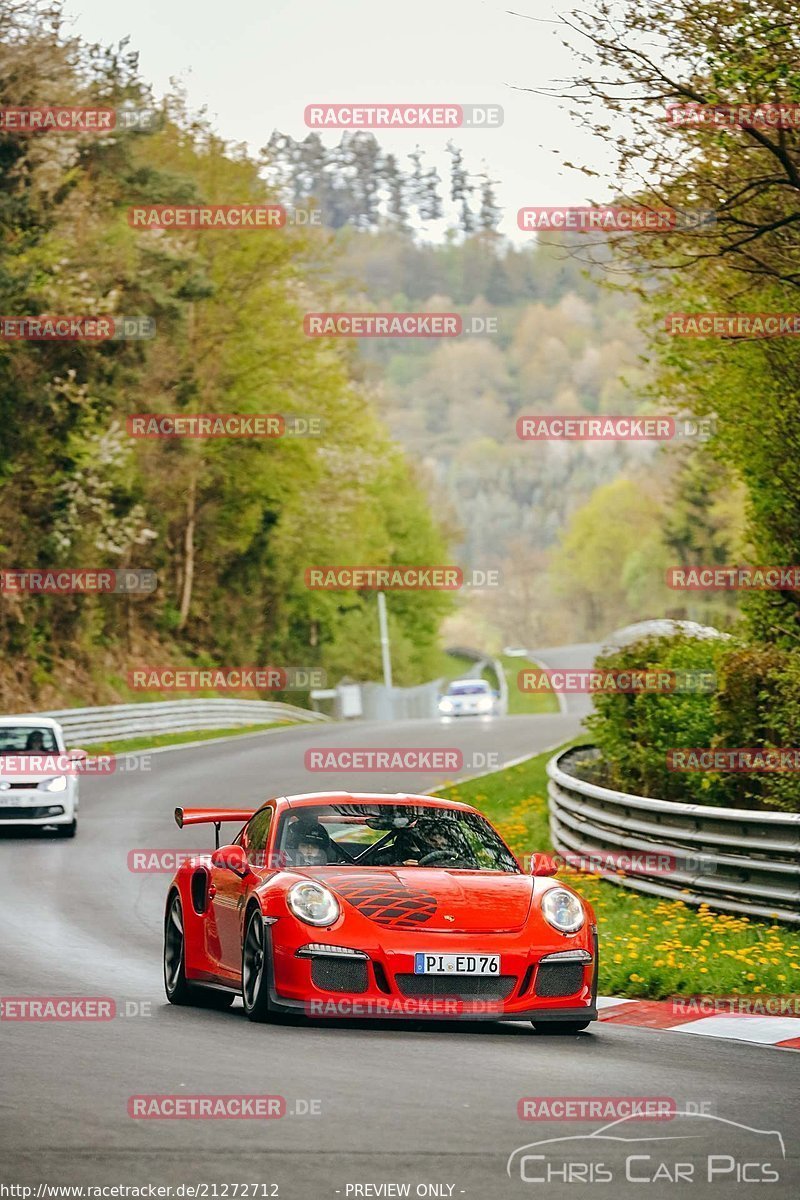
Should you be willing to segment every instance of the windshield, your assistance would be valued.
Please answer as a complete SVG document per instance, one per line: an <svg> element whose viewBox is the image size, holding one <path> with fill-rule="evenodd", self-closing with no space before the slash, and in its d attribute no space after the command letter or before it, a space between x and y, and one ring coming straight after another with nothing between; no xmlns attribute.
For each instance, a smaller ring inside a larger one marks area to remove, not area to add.
<svg viewBox="0 0 800 1200"><path fill-rule="evenodd" d="M53 730L48 727L42 727L27 725L0 727L0 754L32 754L56 752L58 748Z"/></svg>
<svg viewBox="0 0 800 1200"><path fill-rule="evenodd" d="M310 806L282 815L276 848L281 861L287 865L314 866L351 864L384 867L413 866L518 873L521 869L487 821L477 814L428 806L396 805L372 803Z"/></svg>
<svg viewBox="0 0 800 1200"><path fill-rule="evenodd" d="M489 682L482 680L452 683L448 689L448 695L463 695L486 694L490 692Z"/></svg>

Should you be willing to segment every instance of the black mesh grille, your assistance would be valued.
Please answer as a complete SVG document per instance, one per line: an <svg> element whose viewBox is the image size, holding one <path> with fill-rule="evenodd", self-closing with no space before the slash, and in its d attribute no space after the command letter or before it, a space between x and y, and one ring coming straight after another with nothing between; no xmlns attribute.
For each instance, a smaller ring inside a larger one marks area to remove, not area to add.
<svg viewBox="0 0 800 1200"><path fill-rule="evenodd" d="M484 977L463 975L435 976L408 974L396 974L395 979L399 990L405 995L411 997L436 996L458 998L463 1000L478 999L506 999L511 993L516 983L516 976L488 976Z"/></svg>
<svg viewBox="0 0 800 1200"><path fill-rule="evenodd" d="M48 814L48 806L35 807L29 806L4 806L0 808L0 821L7 820L34 819L44 818L48 815L56 816L63 815L63 807L59 809L59 813Z"/></svg>
<svg viewBox="0 0 800 1200"><path fill-rule="evenodd" d="M583 982L584 964L580 962L570 961L557 962L541 963L536 976L535 994L544 997L556 997L572 995L580 990Z"/></svg>
<svg viewBox="0 0 800 1200"><path fill-rule="evenodd" d="M321 990L336 992L361 993L366 992L368 985L367 964L366 960L332 957L312 957L311 973L312 983Z"/></svg>

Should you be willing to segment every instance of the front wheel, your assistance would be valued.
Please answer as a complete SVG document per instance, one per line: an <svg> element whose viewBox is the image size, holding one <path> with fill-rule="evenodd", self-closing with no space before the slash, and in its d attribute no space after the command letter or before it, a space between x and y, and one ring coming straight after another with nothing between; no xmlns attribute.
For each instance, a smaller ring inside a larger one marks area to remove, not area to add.
<svg viewBox="0 0 800 1200"><path fill-rule="evenodd" d="M584 1021L559 1021L558 1020L537 1022L535 1020L531 1022L537 1034L554 1035L569 1035L576 1034L586 1029L592 1022L588 1020Z"/></svg>
<svg viewBox="0 0 800 1200"><path fill-rule="evenodd" d="M182 908L179 896L175 894L170 904L165 921L164 946L164 971L165 989L168 1001L176 1005L189 1005L218 1010L228 1009L234 1000L234 993L190 984L185 978L185 941Z"/></svg>
<svg viewBox="0 0 800 1200"><path fill-rule="evenodd" d="M273 1019L269 1007L269 974L268 957L263 917L260 909L253 908L247 920L243 942L242 961L242 995L243 1005L248 1018L253 1022L264 1023Z"/></svg>

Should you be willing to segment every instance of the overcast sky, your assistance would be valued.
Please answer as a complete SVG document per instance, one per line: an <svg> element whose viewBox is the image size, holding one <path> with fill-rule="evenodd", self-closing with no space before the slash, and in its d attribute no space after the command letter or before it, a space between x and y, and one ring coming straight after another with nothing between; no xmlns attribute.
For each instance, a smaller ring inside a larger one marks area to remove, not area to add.
<svg viewBox="0 0 800 1200"><path fill-rule="evenodd" d="M604 146L574 126L557 101L515 89L544 87L573 73L573 62L550 23L554 9L548 0L530 0L510 6L540 21L511 16L501 0L406 0L396 5L384 0L236 0L139 0L134 4L116 4L103 0L67 0L67 12L75 16L75 29L89 40L110 43L128 35L140 55L141 72L159 95L168 89L171 76L181 80L194 107L206 106L220 134L261 148L275 127L297 138L305 137L304 108L312 102L438 102L502 104L506 117L500 129L413 130L375 131L381 143L402 157L419 143L444 177L450 160L443 149L450 137L463 147L468 167L478 173L485 161L505 211L501 231L517 237L516 216L519 206L586 203L587 178L560 165L564 159L604 170ZM324 133L325 142L338 142L341 132Z"/></svg>

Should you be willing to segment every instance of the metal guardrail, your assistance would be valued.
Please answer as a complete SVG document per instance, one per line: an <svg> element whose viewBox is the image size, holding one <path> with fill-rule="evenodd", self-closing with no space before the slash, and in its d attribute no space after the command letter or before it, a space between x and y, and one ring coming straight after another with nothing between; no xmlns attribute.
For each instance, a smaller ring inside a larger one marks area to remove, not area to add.
<svg viewBox="0 0 800 1200"><path fill-rule="evenodd" d="M582 780L574 772L581 762L598 762L599 752L592 746L580 746L555 755L547 764L551 838L556 851L565 855L643 855L644 867L659 861L649 856L661 856L670 862L668 869L636 870L635 874L603 874L603 878L627 888L696 905L704 904L716 910L800 924L800 813L733 809L666 801L619 792Z"/></svg>
<svg viewBox="0 0 800 1200"><path fill-rule="evenodd" d="M159 702L151 702L84 708L73 708L34 713L11 714L15 716L43 716L53 718L63 726L67 747L113 740L127 740L145 735L211 729L222 729L281 720L315 722L330 720L322 714L281 702L209 698Z"/></svg>

